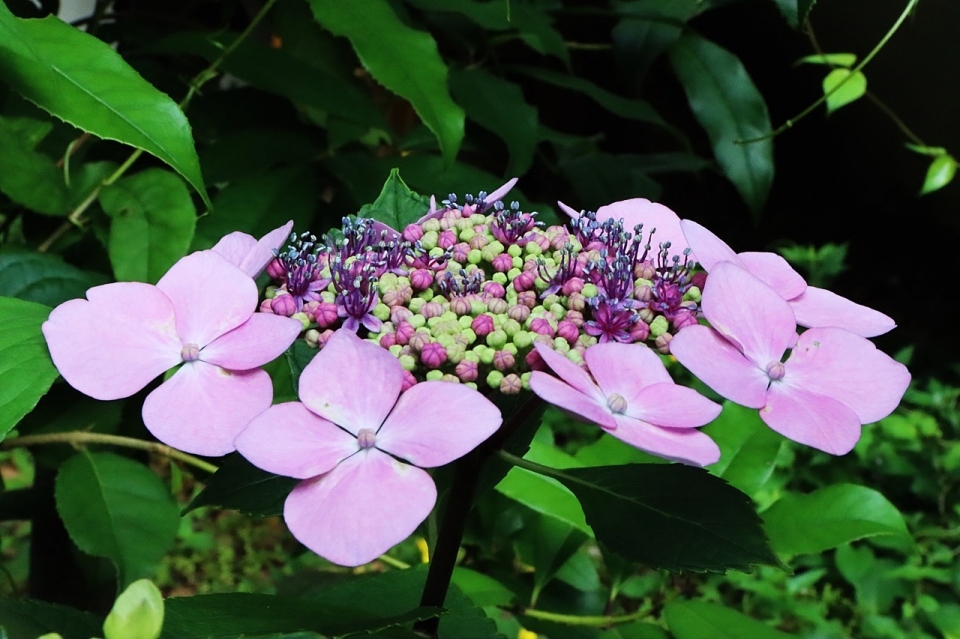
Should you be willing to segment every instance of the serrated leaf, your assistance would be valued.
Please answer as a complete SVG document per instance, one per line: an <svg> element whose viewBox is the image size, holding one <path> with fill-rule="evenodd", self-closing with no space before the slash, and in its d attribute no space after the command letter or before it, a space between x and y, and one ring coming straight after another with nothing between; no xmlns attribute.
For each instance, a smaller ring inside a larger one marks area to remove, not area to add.
<svg viewBox="0 0 960 639"><path fill-rule="evenodd" d="M911 539L902 515L881 493L865 487L851 484L833 484L806 495L786 494L763 514L764 525L772 547L779 554L787 556L821 552L847 542L877 535L893 535L907 540Z"/></svg>
<svg viewBox="0 0 960 639"><path fill-rule="evenodd" d="M362 64L376 80L389 90L409 101L426 126L436 135L445 160L449 163L456 157L464 135L464 112L450 97L447 85L447 68L437 49L437 44L430 33L410 28L400 20L387 0L368 0L362 3L344 3L333 0L308 0L317 21L332 32L349 40Z"/></svg>
<svg viewBox="0 0 960 639"><path fill-rule="evenodd" d="M805 56L796 61L795 65L804 64L816 64L833 66L849 68L855 64L857 56L851 53L824 53Z"/></svg>
<svg viewBox="0 0 960 639"><path fill-rule="evenodd" d="M949 184L953 179L957 170L957 162L951 155L942 155L934 159L928 168L920 194L924 195L940 189Z"/></svg>
<svg viewBox="0 0 960 639"><path fill-rule="evenodd" d="M507 170L507 175L518 176L526 172L532 163L534 151L538 141L538 118L537 109L525 102L520 86L479 69L463 69L451 72L450 86L455 99L464 107L467 117L502 139L509 149L510 160Z"/></svg>
<svg viewBox="0 0 960 639"><path fill-rule="evenodd" d="M669 628L675 639L743 639L748 637L752 639L788 639L792 636L777 630L764 623L735 610L713 603L675 599L665 606L664 614Z"/></svg>
<svg viewBox="0 0 960 639"><path fill-rule="evenodd" d="M234 453L228 456L215 473L207 479L205 488L198 494L184 510L183 515L203 506L212 506L236 510L252 516L268 517L282 515L285 498L301 480L272 474L255 467L239 454Z"/></svg>
<svg viewBox="0 0 960 639"><path fill-rule="evenodd" d="M0 191L19 204L33 211L49 215L61 216L67 213L69 209L67 188L62 169L58 168L52 158L33 149L37 141L25 135L14 126L10 119L0 116Z"/></svg>
<svg viewBox="0 0 960 639"><path fill-rule="evenodd" d="M166 95L149 84L107 44L53 16L36 20L17 19L4 4L0 3L0 79L26 98L57 117L82 130L104 139L115 140L146 151L168 164L184 177L200 194L206 204L210 204L203 182L189 124L180 108Z"/></svg>
<svg viewBox="0 0 960 639"><path fill-rule="evenodd" d="M867 82L866 78L861 72L844 69L834 69L824 79L822 83L828 114L862 97L866 93Z"/></svg>
<svg viewBox="0 0 960 639"><path fill-rule="evenodd" d="M56 479L55 494L57 509L71 538L81 550L91 555L109 558L117 568L118 582L121 589L138 579L152 574L160 560L174 542L179 524L178 509L167 487L149 468L133 460L110 453L93 453L81 450L62 465Z"/></svg>
<svg viewBox="0 0 960 639"><path fill-rule="evenodd" d="M768 427L760 418L757 410L748 408L726 401L719 417L701 430L710 437L720 446L721 459L709 467L710 472L722 478L741 491L752 496L763 487L773 473L777 456L783 443L784 439Z"/></svg>
<svg viewBox="0 0 960 639"><path fill-rule="evenodd" d="M163 169L151 168L104 187L99 194L99 201L104 211L111 219L107 248L116 278L121 281L157 282L177 260L186 255L192 241L196 225L196 211L185 184L177 175Z"/></svg>
<svg viewBox="0 0 960 639"><path fill-rule="evenodd" d="M47 318L51 309L41 304L7 297L0 297L0 441L4 438L13 426L25 415L32 410L42 396L46 393L58 374L51 359L40 326Z"/></svg>
<svg viewBox="0 0 960 639"><path fill-rule="evenodd" d="M429 198L423 196L412 191L402 179L398 169L394 168L390 173L378 197L373 203L364 205L358 213L358 217L370 218L384 223L394 229L401 231L409 224L415 222L429 211Z"/></svg>
<svg viewBox="0 0 960 639"><path fill-rule="evenodd" d="M68 639L88 638L98 636L102 630L102 619L89 613L65 606L46 602L32 600L0 598L0 622L10 639L35 639L42 634L50 632L58 632Z"/></svg>
<svg viewBox="0 0 960 639"><path fill-rule="evenodd" d="M104 275L79 269L65 262L59 256L31 252L0 253L0 296L13 297L46 305L52 307L70 299L83 297L87 289L105 283L108 278Z"/></svg>
<svg viewBox="0 0 960 639"><path fill-rule="evenodd" d="M770 119L766 104L738 58L718 45L695 35L685 35L670 47L670 60L677 75L684 87L692 111L710 139L715 157L724 173L734 185L756 218L766 201L774 177L773 142L769 138L747 143L767 135L771 132Z"/></svg>
<svg viewBox="0 0 960 639"><path fill-rule="evenodd" d="M702 571L747 570L754 564L781 565L768 545L760 520L747 496L702 469L674 464L627 464L629 465L566 469L555 476L577 496L596 538L624 558L658 569Z"/></svg>

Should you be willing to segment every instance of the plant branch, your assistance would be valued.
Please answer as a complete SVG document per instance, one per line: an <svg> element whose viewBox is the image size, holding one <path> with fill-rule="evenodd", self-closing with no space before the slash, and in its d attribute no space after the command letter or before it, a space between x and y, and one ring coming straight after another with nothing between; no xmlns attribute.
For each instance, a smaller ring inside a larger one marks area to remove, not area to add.
<svg viewBox="0 0 960 639"><path fill-rule="evenodd" d="M645 605L635 612L626 615L608 616L601 615L595 616L587 616L571 615L531 609L522 610L520 614L536 619L573 626L597 627L603 628L619 624L627 623L645 618L650 614L651 608Z"/></svg>
<svg viewBox="0 0 960 639"><path fill-rule="evenodd" d="M79 447L90 444L99 444L116 446L147 451L177 460L211 474L217 471L216 466L199 458L158 442L151 442L128 437L82 431L23 436L0 441L0 450L7 450L17 448L56 444L67 444Z"/></svg>

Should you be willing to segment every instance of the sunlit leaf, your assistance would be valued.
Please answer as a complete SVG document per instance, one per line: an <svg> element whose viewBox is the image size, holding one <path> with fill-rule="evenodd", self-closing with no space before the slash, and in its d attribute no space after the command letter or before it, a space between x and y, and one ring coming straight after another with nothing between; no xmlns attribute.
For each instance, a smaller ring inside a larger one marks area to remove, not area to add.
<svg viewBox="0 0 960 639"><path fill-rule="evenodd" d="M392 169L378 197L372 204L363 205L357 216L369 218L382 222L394 229L401 231L408 225L415 222L429 211L429 199L412 191L401 178L398 169Z"/></svg>
<svg viewBox="0 0 960 639"><path fill-rule="evenodd" d="M957 162L951 155L943 155L933 159L927 171L921 191L921 195L927 194L940 189L949 184L953 179L956 173L957 167Z"/></svg>
<svg viewBox="0 0 960 639"><path fill-rule="evenodd" d="M867 81L862 72L845 69L834 69L823 79L823 91L826 96L826 102L828 113L833 111L860 98L866 93Z"/></svg>
<svg viewBox="0 0 960 639"><path fill-rule="evenodd" d="M741 639L788 639L792 636L777 630L769 625L748 616L736 610L709 602L675 599L667 604L664 613L668 626L675 639Z"/></svg>
<svg viewBox="0 0 960 639"><path fill-rule="evenodd" d="M912 151L919 154L934 157L942 156L947 154L947 150L943 147L937 147L920 145L909 143L905 143L905 146Z"/></svg>
<svg viewBox="0 0 960 639"><path fill-rule="evenodd" d="M58 375L51 359L40 327L50 313L50 307L32 302L6 297L0 297L0 441L19 420L34 408L39 400L47 391Z"/></svg>
<svg viewBox="0 0 960 639"><path fill-rule="evenodd" d="M53 159L46 155L35 151L36 138L32 139L17 127L11 119L0 117L0 191L16 202L33 211L49 215L64 215L69 211L68 196L68 189L65 183L63 170L57 167ZM41 125L47 123L36 122Z"/></svg>
<svg viewBox="0 0 960 639"><path fill-rule="evenodd" d="M785 440L768 427L760 418L757 410L743 407L727 401L720 416L701 430L713 439L721 449L721 457L718 462L710 466L709 470L743 492L752 496L763 487L772 475L778 453Z"/></svg>
<svg viewBox="0 0 960 639"><path fill-rule="evenodd" d="M856 61L857 55L850 53L823 53L805 56L799 59L795 64L817 64L841 67L852 67Z"/></svg>

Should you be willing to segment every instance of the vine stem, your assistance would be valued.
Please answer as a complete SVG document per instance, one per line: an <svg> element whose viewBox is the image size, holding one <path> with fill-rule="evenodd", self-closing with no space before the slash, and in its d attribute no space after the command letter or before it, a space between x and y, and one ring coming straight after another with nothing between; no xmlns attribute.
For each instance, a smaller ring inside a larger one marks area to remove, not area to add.
<svg viewBox="0 0 960 639"><path fill-rule="evenodd" d="M525 609L521 611L522 615L541 620L575 626L597 627L602 628L614 625L632 622L647 617L650 613L650 607L643 607L633 613L614 616L585 616L571 615L531 609Z"/></svg>
<svg viewBox="0 0 960 639"><path fill-rule="evenodd" d="M64 235L74 227L81 228L85 222L82 215L98 197L103 187L111 185L121 178L143 153L143 149L136 149L114 173L94 188L88 196L69 214L67 218L37 249L39 253L45 253ZM184 112L193 98L207 82L215 77L218 69L226 59L250 34L278 0L267 0L241 34L223 50L220 56L201 71L190 81L187 95L177 104Z"/></svg>
<svg viewBox="0 0 960 639"><path fill-rule="evenodd" d="M179 461L211 474L218 470L216 466L199 458L158 442L151 442L128 437L82 431L33 435L17 437L0 442L0 450L56 444L69 444L76 447L92 444L101 444L141 450L162 455Z"/></svg>
<svg viewBox="0 0 960 639"><path fill-rule="evenodd" d="M919 0L910 0L891 28L861 62L855 66L845 78L835 86L793 118L786 120L784 124L773 131L760 137L736 140L734 144L749 144L771 139L791 128L796 123L811 113L822 104L833 94L846 84L849 80L862 70L879 52L896 32L916 5Z"/></svg>

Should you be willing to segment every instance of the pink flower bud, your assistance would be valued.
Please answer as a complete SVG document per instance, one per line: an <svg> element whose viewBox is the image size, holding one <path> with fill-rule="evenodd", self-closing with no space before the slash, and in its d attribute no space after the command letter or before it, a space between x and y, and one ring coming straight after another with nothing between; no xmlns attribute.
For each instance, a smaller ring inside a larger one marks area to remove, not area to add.
<svg viewBox="0 0 960 639"><path fill-rule="evenodd" d="M555 335L556 331L555 327L545 318L540 317L532 320L530 326L530 331L542 335L546 335L551 337Z"/></svg>
<svg viewBox="0 0 960 639"><path fill-rule="evenodd" d="M469 300L465 299L462 297L455 297L450 302L450 310L459 316L468 315L471 311L472 306Z"/></svg>
<svg viewBox="0 0 960 639"><path fill-rule="evenodd" d="M491 280L484 283L483 286L483 292L490 296L497 298L503 298L506 293L505 288L499 283Z"/></svg>
<svg viewBox="0 0 960 639"><path fill-rule="evenodd" d="M422 363L429 368L435 369L443 365L447 360L448 355L444 346L437 342L433 342L424 345L421 350L420 357Z"/></svg>
<svg viewBox="0 0 960 639"><path fill-rule="evenodd" d="M428 345L432 342L429 334L421 332L416 332L408 339L408 346L413 353L420 352Z"/></svg>
<svg viewBox="0 0 960 639"><path fill-rule="evenodd" d="M381 298L382 302L389 307L394 307L401 306L404 302L404 300L402 292L396 289L391 289L384 292Z"/></svg>
<svg viewBox="0 0 960 639"><path fill-rule="evenodd" d="M396 289L400 294L403 300L403 303L408 303L412 299L414 291L411 286L407 283L402 281L397 287Z"/></svg>
<svg viewBox="0 0 960 639"><path fill-rule="evenodd" d="M451 252L451 256L454 261L462 264L466 264L469 252L471 250L468 244L464 242L460 242L454 246Z"/></svg>
<svg viewBox="0 0 960 639"><path fill-rule="evenodd" d="M502 394L509 395L518 394L523 390L521 378L517 375L512 373L503 377L500 383L499 389Z"/></svg>
<svg viewBox="0 0 960 639"><path fill-rule="evenodd" d="M513 268L513 257L508 253L502 253L494 257L492 264L495 271L505 273Z"/></svg>
<svg viewBox="0 0 960 639"><path fill-rule="evenodd" d="M278 258L275 258L269 262L266 268L266 272L273 280L286 281L286 268L282 261Z"/></svg>
<svg viewBox="0 0 960 639"><path fill-rule="evenodd" d="M483 249L489 242L487 236L482 234L476 234L469 240L468 244L471 249Z"/></svg>
<svg viewBox="0 0 960 639"><path fill-rule="evenodd" d="M707 278L707 272L698 272L693 275L691 279L692 285L697 287L699 290L703 291Z"/></svg>
<svg viewBox="0 0 960 639"><path fill-rule="evenodd" d="M524 361L530 370L543 371L548 371L549 369L545 362L536 350L532 349L526 356Z"/></svg>
<svg viewBox="0 0 960 639"><path fill-rule="evenodd" d="M458 239L455 233L451 230L443 230L440 234L436 245L445 250L448 250L457 244Z"/></svg>
<svg viewBox="0 0 960 639"><path fill-rule="evenodd" d="M514 279L513 284L514 289L518 292L528 291L534 287L534 283L538 274L533 270L527 270L522 272Z"/></svg>
<svg viewBox="0 0 960 639"><path fill-rule="evenodd" d="M629 331L632 338L637 342L642 342L648 339L650 332L649 325L643 321L639 321L633 324L632 324Z"/></svg>
<svg viewBox="0 0 960 639"><path fill-rule="evenodd" d="M295 298L289 294L281 294L271 300L271 308L274 314L290 317L297 312L297 306Z"/></svg>
<svg viewBox="0 0 960 639"><path fill-rule="evenodd" d="M260 304L259 310L260 312L273 314L272 305L272 299L264 299Z"/></svg>
<svg viewBox="0 0 960 639"><path fill-rule="evenodd" d="M656 268L648 261L642 261L644 262L639 262L634 265L634 279L643 279L652 281L656 275Z"/></svg>
<svg viewBox="0 0 960 639"><path fill-rule="evenodd" d="M321 329L328 328L337 322L339 318L336 303L320 302L314 312L314 320Z"/></svg>
<svg viewBox="0 0 960 639"><path fill-rule="evenodd" d="M408 308L401 306L391 308L390 315L390 321L396 325L397 325L413 316L413 312Z"/></svg>
<svg viewBox="0 0 960 639"><path fill-rule="evenodd" d="M638 311L638 314L641 320L649 325L656 317L656 313L653 309L647 308L643 308Z"/></svg>
<svg viewBox="0 0 960 639"><path fill-rule="evenodd" d="M403 229L402 236L405 241L412 242L419 241L423 235L423 228L417 224L409 224Z"/></svg>
<svg viewBox="0 0 960 639"><path fill-rule="evenodd" d="M556 335L564 339L573 347L579 336L579 329L574 323L566 319L559 322Z"/></svg>
<svg viewBox="0 0 960 639"><path fill-rule="evenodd" d="M420 309L420 314L429 319L430 318L437 317L443 314L444 310L443 306L436 302L428 302Z"/></svg>
<svg viewBox="0 0 960 639"><path fill-rule="evenodd" d="M396 343L402 345L407 345L410 339L414 334L416 332L415 327L408 322L404 320L397 325L395 336Z"/></svg>
<svg viewBox="0 0 960 639"><path fill-rule="evenodd" d="M475 362L467 360L463 360L456 365L455 373L462 382L470 382L475 381L478 377L478 364Z"/></svg>
<svg viewBox="0 0 960 639"><path fill-rule="evenodd" d="M698 324L696 317L688 311L680 310L675 316L672 323L676 330L679 330L686 327L696 325Z"/></svg>
<svg viewBox="0 0 960 639"><path fill-rule="evenodd" d="M411 371L404 370L401 388L401 392L405 391L417 384L417 381Z"/></svg>
<svg viewBox="0 0 960 639"><path fill-rule="evenodd" d="M568 311L582 312L586 306L586 298L580 293L574 293L569 295L566 304Z"/></svg>
<svg viewBox="0 0 960 639"><path fill-rule="evenodd" d="M655 341L656 350L662 354L666 355L670 353L669 343L673 339L673 335L669 333L664 333L658 336Z"/></svg>
<svg viewBox="0 0 960 639"><path fill-rule="evenodd" d="M480 314L471 322L471 328L478 337L484 337L494 330L494 325L493 318L487 314Z"/></svg>
<svg viewBox="0 0 960 639"><path fill-rule="evenodd" d="M574 324L577 328L582 328L584 321L582 313L578 311L567 311L564 317L565 320L570 322Z"/></svg>
<svg viewBox="0 0 960 639"><path fill-rule="evenodd" d="M490 298L486 303L487 308L491 313L496 314L500 314L505 313L508 307L508 303L504 299L500 298Z"/></svg>
<svg viewBox="0 0 960 639"><path fill-rule="evenodd" d="M561 290L564 295L568 296L574 293L580 293L584 287L584 283L582 279L578 277L573 277L565 282L562 286Z"/></svg>
<svg viewBox="0 0 960 639"><path fill-rule="evenodd" d="M416 291L421 291L429 288L432 284L434 279L433 272L427 269L415 269L410 276L411 287Z"/></svg>
<svg viewBox="0 0 960 639"><path fill-rule="evenodd" d="M523 291L518 294L517 300L518 304L521 304L531 309L533 309L537 304L537 295L535 291Z"/></svg>
<svg viewBox="0 0 960 639"><path fill-rule="evenodd" d="M650 286L642 283L634 287L634 298L639 301L645 302L649 302L652 298L652 290Z"/></svg>
<svg viewBox="0 0 960 639"><path fill-rule="evenodd" d="M322 348L334 335L335 331L331 329L327 329L319 334L317 339L318 347Z"/></svg>
<svg viewBox="0 0 960 639"><path fill-rule="evenodd" d="M515 304L506 311L509 318L521 323L525 322L529 316L531 311L526 305Z"/></svg>
<svg viewBox="0 0 960 639"><path fill-rule="evenodd" d="M380 346L386 349L388 349L397 343L395 333L386 333L380 338L379 343Z"/></svg>
<svg viewBox="0 0 960 639"><path fill-rule="evenodd" d="M512 368L515 363L515 356L509 351L501 350L494 353L493 364L496 369L500 371L505 371Z"/></svg>

